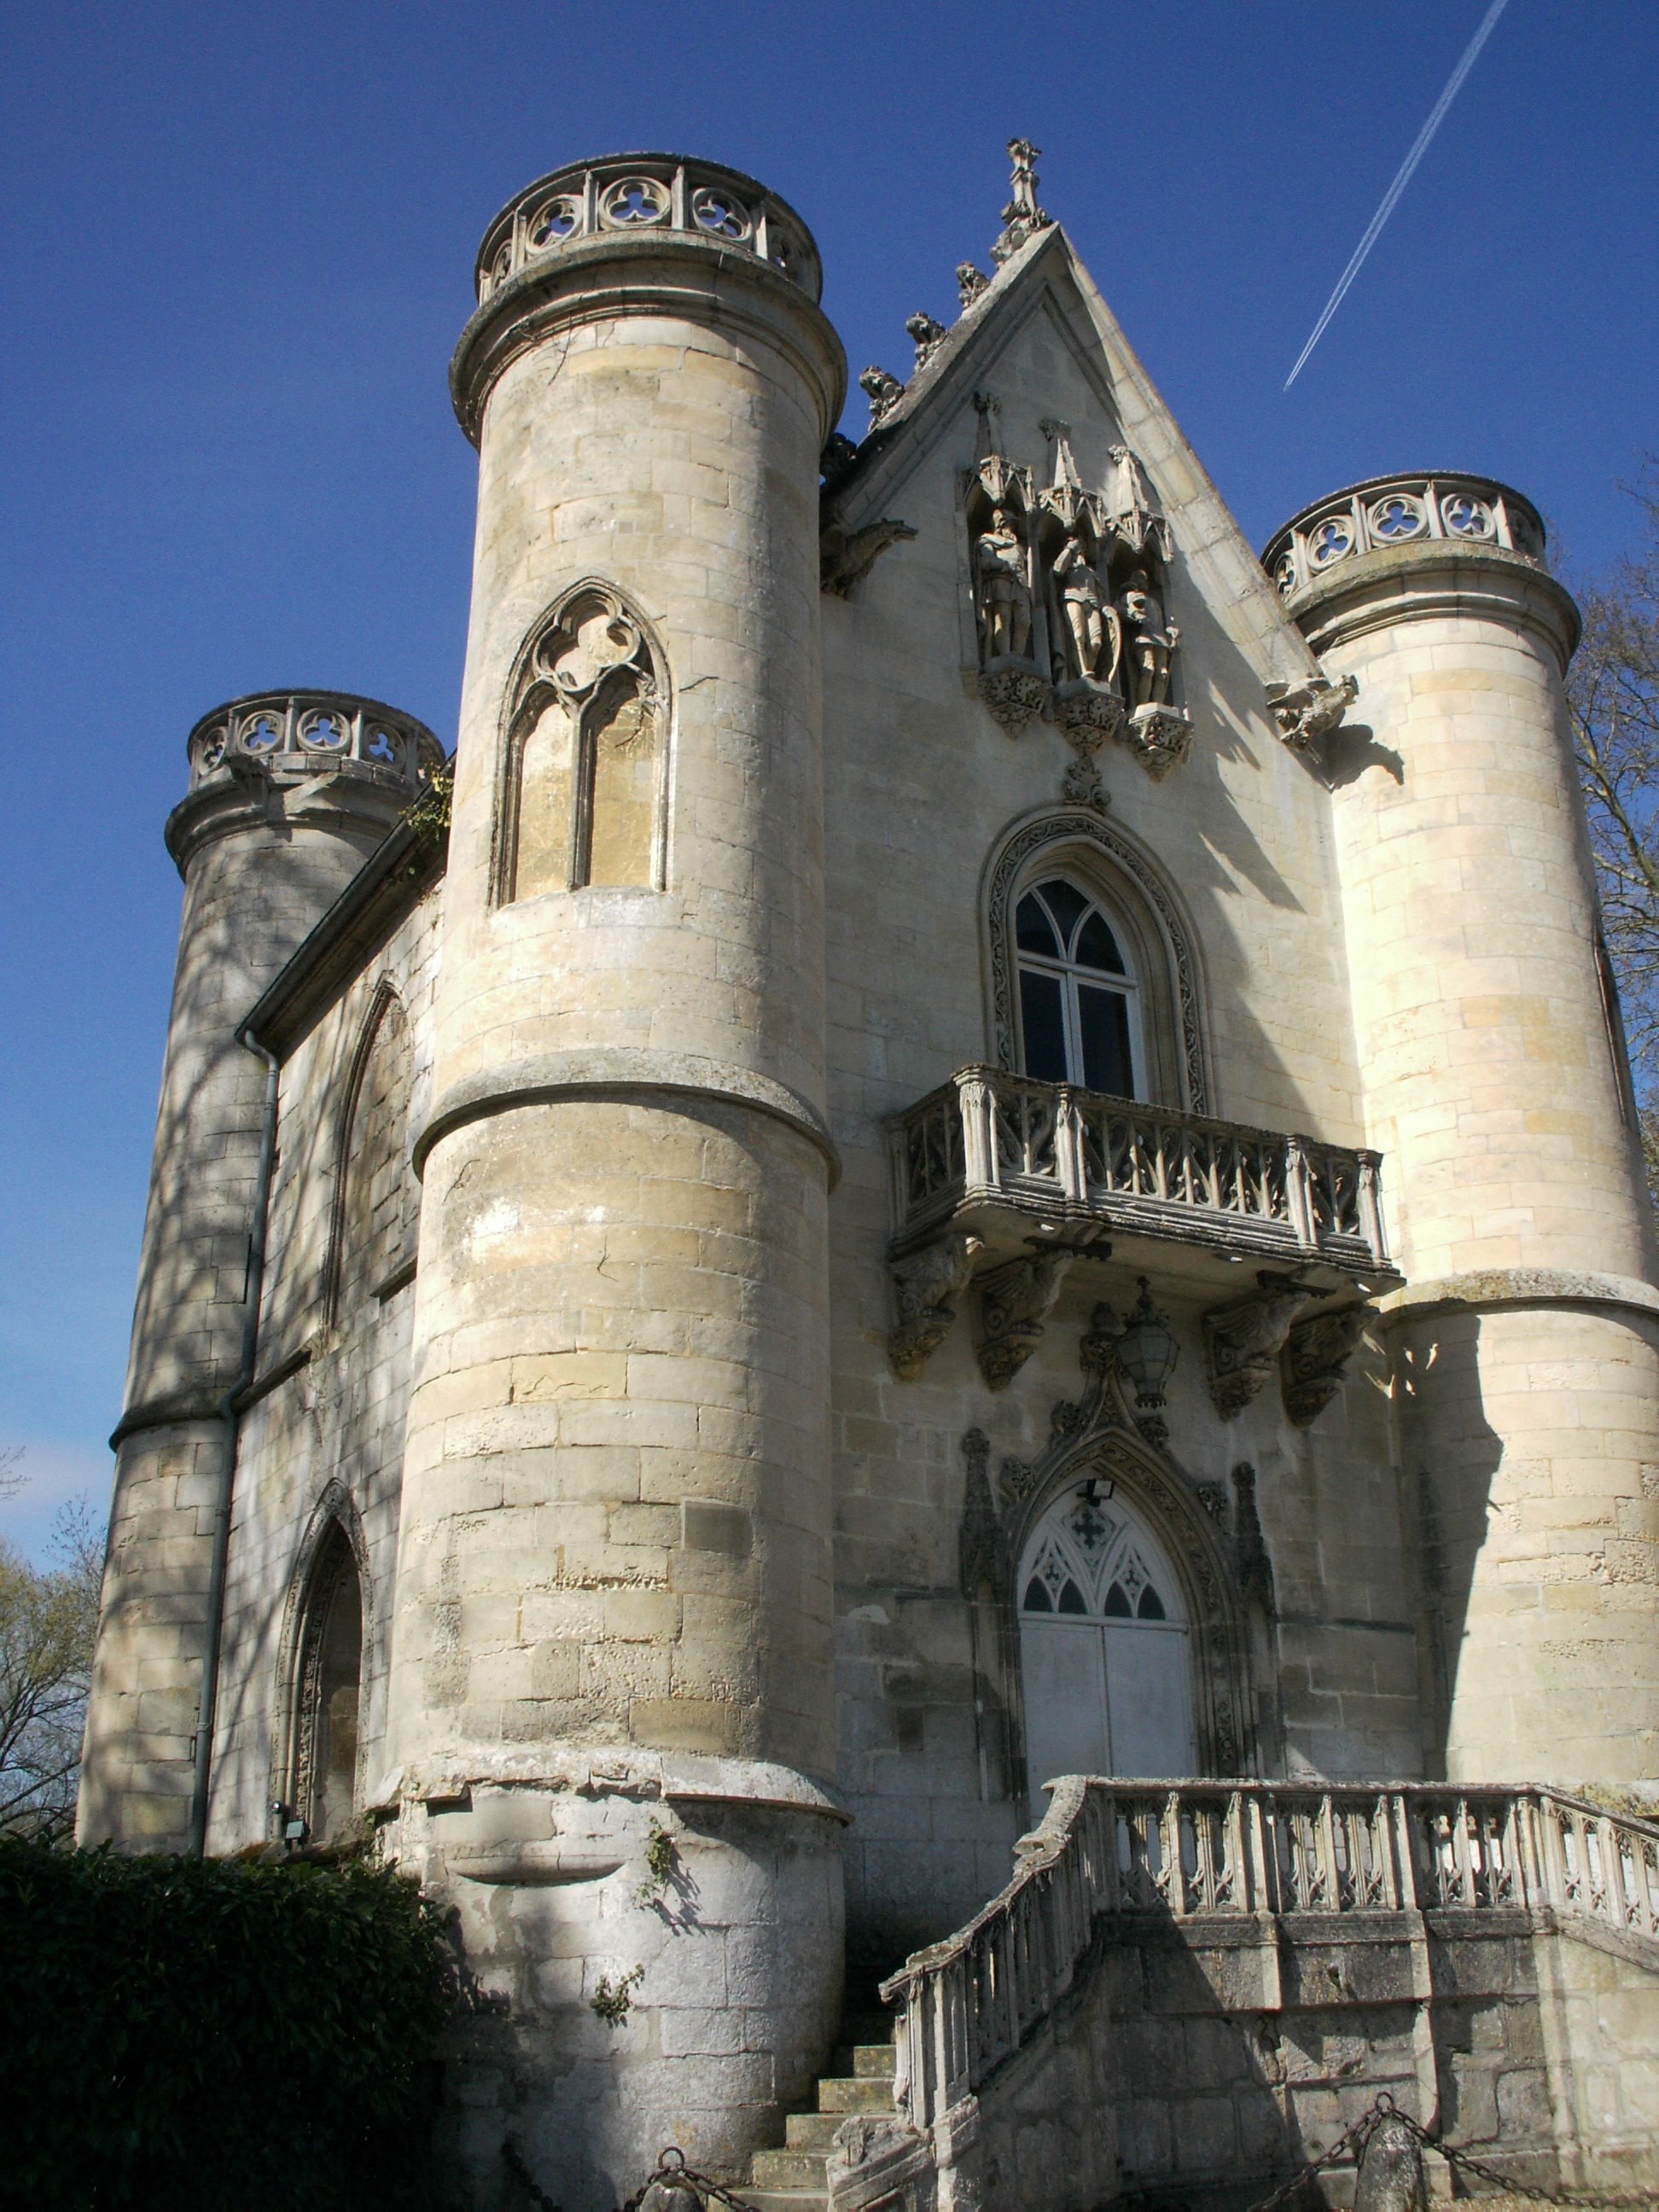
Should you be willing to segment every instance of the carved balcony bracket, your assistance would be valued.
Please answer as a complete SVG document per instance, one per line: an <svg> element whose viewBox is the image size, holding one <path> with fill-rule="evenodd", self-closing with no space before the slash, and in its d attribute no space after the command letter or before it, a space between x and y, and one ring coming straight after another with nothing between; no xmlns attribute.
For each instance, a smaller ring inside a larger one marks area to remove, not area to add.
<svg viewBox="0 0 1659 2212"><path fill-rule="evenodd" d="M1281 1389L1286 1414L1295 1425L1304 1428L1312 1423L1341 1389L1348 1362L1359 1343L1373 1311L1368 1304L1361 1303L1320 1312L1297 1322L1290 1330L1280 1356Z"/></svg>
<svg viewBox="0 0 1659 2212"><path fill-rule="evenodd" d="M870 573L878 557L896 542L914 539L918 535L915 528L902 521L885 518L850 531L834 515L825 515L820 530L820 580L822 591L843 599Z"/></svg>
<svg viewBox="0 0 1659 2212"><path fill-rule="evenodd" d="M1351 674L1336 680L1316 674L1294 685L1276 684L1267 687L1267 700L1285 744L1309 762L1323 777L1328 772L1325 743L1336 732L1358 691L1358 678Z"/></svg>
<svg viewBox="0 0 1659 2212"><path fill-rule="evenodd" d="M890 1263L898 1318L889 1339L889 1361L899 1379L914 1380L949 1331L956 1317L957 1302L969 1282L975 1259L983 1248L980 1238L966 1232L951 1232Z"/></svg>
<svg viewBox="0 0 1659 2212"><path fill-rule="evenodd" d="M1068 1248L1035 1249L1030 1257L1011 1260L981 1277L978 1287L980 1334L977 1354L981 1371L988 1387L994 1391L1005 1390L1040 1343L1045 1323L1057 1300L1074 1255Z"/></svg>
<svg viewBox="0 0 1659 2212"><path fill-rule="evenodd" d="M1234 1419L1255 1398L1270 1376L1291 1328L1312 1295L1309 1290L1264 1275L1259 1290L1206 1312L1202 1318L1209 1387L1213 1402L1224 1420Z"/></svg>
<svg viewBox="0 0 1659 2212"><path fill-rule="evenodd" d="M1187 714L1166 705L1150 703L1134 708L1122 731L1123 739L1154 781L1160 781L1190 754L1194 734L1192 720Z"/></svg>

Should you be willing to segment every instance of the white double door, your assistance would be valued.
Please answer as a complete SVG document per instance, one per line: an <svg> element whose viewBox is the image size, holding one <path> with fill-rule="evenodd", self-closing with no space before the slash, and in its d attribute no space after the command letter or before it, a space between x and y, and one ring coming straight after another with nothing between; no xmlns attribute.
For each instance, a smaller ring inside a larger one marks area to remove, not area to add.
<svg viewBox="0 0 1659 2212"><path fill-rule="evenodd" d="M1189 1776L1194 1767L1188 1631L1183 1623L1147 1620L1104 1620L1025 1614L1020 1623L1027 1762L1033 1812L1039 1817L1048 1803L1042 1784L1064 1774L1088 1774L1144 1778Z"/></svg>

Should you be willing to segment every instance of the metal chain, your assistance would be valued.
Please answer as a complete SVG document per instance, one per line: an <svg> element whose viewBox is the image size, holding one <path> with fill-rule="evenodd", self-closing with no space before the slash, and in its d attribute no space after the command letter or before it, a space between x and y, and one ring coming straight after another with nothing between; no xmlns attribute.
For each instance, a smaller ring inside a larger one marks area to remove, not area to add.
<svg viewBox="0 0 1659 2212"><path fill-rule="evenodd" d="M1334 2163L1358 2140L1362 2155L1373 2129L1385 2118L1397 2118L1422 2144L1441 2154L1455 2168L1468 2171L1502 2191L1535 2203L1562 2206L1610 2208L1654 2206L1655 2192L1613 2193L1588 2191L1552 2191L1516 2180L1431 2134L1397 2106L1390 2091L1380 2091L1372 2106L1318 2159L1304 2166L1299 2172L1271 2196L1250 2206L1249 2212L1273 2212L1318 2172Z"/></svg>
<svg viewBox="0 0 1659 2212"><path fill-rule="evenodd" d="M683 2152L672 2144L660 2151L657 2165L640 2187L619 2209L619 2212L638 2212L651 2188L659 2184L691 2190L706 2205L711 2198L726 2208L728 2212L752 2212L752 2208L714 2179L688 2166ZM509 2136L502 2142L503 2161L531 2197L538 2212L562 2212L562 2209L539 2187L530 2171L516 2139Z"/></svg>

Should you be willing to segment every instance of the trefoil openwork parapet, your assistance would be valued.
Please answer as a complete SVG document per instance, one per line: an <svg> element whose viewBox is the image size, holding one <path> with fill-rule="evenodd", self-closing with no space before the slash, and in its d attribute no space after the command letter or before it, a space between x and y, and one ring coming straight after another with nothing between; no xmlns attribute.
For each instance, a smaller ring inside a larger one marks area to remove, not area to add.
<svg viewBox="0 0 1659 2212"><path fill-rule="evenodd" d="M664 154L635 153L568 166L544 177L517 195L491 223L481 246L476 269L477 297L482 306L511 278L573 246L606 238L616 240L661 233L697 239L755 257L799 284L816 303L821 293L821 266L811 234L798 216L752 178L718 165Z"/></svg>
<svg viewBox="0 0 1659 2212"><path fill-rule="evenodd" d="M893 1259L896 1261L946 1230L985 1234L1000 1215L1062 1235L1078 1230L1158 1239L1242 1260L1320 1264L1373 1284L1391 1277L1380 1204L1380 1156L976 1066L958 1070L947 1083L888 1121Z"/></svg>
<svg viewBox="0 0 1659 2212"><path fill-rule="evenodd" d="M1403 546L1446 544L1498 551L1544 568L1546 532L1536 510L1522 495L1494 480L1457 472L1390 476L1372 479L1330 496L1294 516L1270 541L1261 557L1282 597L1291 599L1346 562Z"/></svg>
<svg viewBox="0 0 1659 2212"><path fill-rule="evenodd" d="M353 771L416 797L446 761L443 748L432 732L412 717L378 702L349 694L318 691L255 694L217 708L197 723L186 741L192 789L225 767L255 767L282 780L329 772L350 763Z"/></svg>

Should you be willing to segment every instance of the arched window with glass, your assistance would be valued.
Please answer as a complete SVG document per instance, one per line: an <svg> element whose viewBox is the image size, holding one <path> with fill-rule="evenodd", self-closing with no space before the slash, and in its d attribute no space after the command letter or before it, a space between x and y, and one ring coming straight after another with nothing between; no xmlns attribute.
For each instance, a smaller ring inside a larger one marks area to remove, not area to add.
<svg viewBox="0 0 1659 2212"><path fill-rule="evenodd" d="M1056 876L1033 885L1018 901L1015 920L1023 1071L1031 1077L1127 1097L1143 1096L1137 981L1121 945L1121 936L1098 901L1066 878Z"/></svg>

